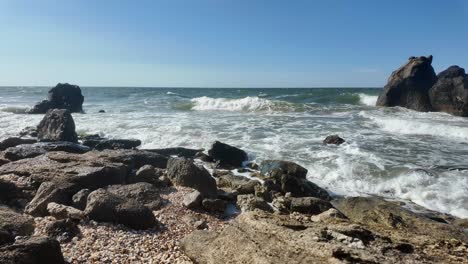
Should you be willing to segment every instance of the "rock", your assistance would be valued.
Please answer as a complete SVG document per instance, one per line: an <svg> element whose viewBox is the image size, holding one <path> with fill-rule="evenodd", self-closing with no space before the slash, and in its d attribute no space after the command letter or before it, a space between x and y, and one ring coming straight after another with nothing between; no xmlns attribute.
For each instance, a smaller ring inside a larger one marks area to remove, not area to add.
<svg viewBox="0 0 468 264"><path fill-rule="evenodd" d="M438 79L429 91L429 96L433 111L437 111L444 112L460 116L468 116L468 75L465 74L465 70L457 66L452 66L437 75Z"/></svg>
<svg viewBox="0 0 468 264"><path fill-rule="evenodd" d="M120 149L116 150L104 150L99 152L95 152L89 153L89 156L103 159L108 160L112 162L122 163L128 166L130 169L137 170L145 165L151 165L155 167L164 169L167 167L168 157L160 154L147 151L139 150L135 149L133 150Z"/></svg>
<svg viewBox="0 0 468 264"><path fill-rule="evenodd" d="M101 109L101 110L98 111L98 113L106 113L106 111Z"/></svg>
<svg viewBox="0 0 468 264"><path fill-rule="evenodd" d="M239 193L240 194L251 194L255 193L255 187L261 185L259 181L253 180L251 180L247 178L242 176L238 176L231 174L226 174L217 178L217 183L219 188L220 187L229 188Z"/></svg>
<svg viewBox="0 0 468 264"><path fill-rule="evenodd" d="M80 220L84 218L84 212L73 207L55 203L56 202L52 202L47 205L47 212L52 216L57 219L67 219Z"/></svg>
<svg viewBox="0 0 468 264"><path fill-rule="evenodd" d="M5 206L0 205L0 229L8 232L14 236L27 236L31 235L34 231L34 220L32 217L22 214L18 213L15 211Z"/></svg>
<svg viewBox="0 0 468 264"><path fill-rule="evenodd" d="M48 215L47 209L47 205L52 202L63 204L68 204L73 193L72 184L60 184L52 182L43 182L40 186L35 196L31 202L26 206L25 211L27 213L34 216L44 216Z"/></svg>
<svg viewBox="0 0 468 264"><path fill-rule="evenodd" d="M85 139L87 140L83 140L82 144L89 147L97 150L112 149L133 149L141 145L141 141L136 139Z"/></svg>
<svg viewBox="0 0 468 264"><path fill-rule="evenodd" d="M228 203L224 200L220 199L214 199L206 198L202 200L202 205L204 209L211 212L222 213L225 211Z"/></svg>
<svg viewBox="0 0 468 264"><path fill-rule="evenodd" d="M431 64L432 62L432 56L427 57L416 57L412 58L404 65L392 73L383 91L379 96L377 102L377 106L389 106L387 107L399 106L404 107L418 111L429 111L432 109L428 93L430 88L436 83L437 77Z"/></svg>
<svg viewBox="0 0 468 264"><path fill-rule="evenodd" d="M237 198L237 205L242 211L243 212L252 211L256 209L257 209L269 212L273 212L273 210L268 204L265 200L262 199L251 194L248 194L244 195L238 195Z"/></svg>
<svg viewBox="0 0 468 264"><path fill-rule="evenodd" d="M162 206L163 202L159 194L159 190L153 185L149 183L143 182L125 185L114 185L108 186L104 188L107 192L111 193L120 197L127 201L133 200L147 207L152 210L158 210Z"/></svg>
<svg viewBox="0 0 468 264"><path fill-rule="evenodd" d="M51 109L66 109L72 113L76 112L80 113L83 112L82 106L84 99L79 86L66 83L63 84L59 83L53 88L48 92L48 100L45 100L35 105L28 113L35 114L45 113Z"/></svg>
<svg viewBox="0 0 468 264"><path fill-rule="evenodd" d="M298 178L292 176L286 175L281 176L281 189L283 193L291 193L291 196L296 197L314 197L319 198L325 200L330 200L331 198L327 191L321 188L315 184L307 180Z"/></svg>
<svg viewBox="0 0 468 264"><path fill-rule="evenodd" d="M2 150L2 151L8 148L18 146L18 145L29 144L37 143L37 139L33 138L12 137L11 137L5 139L0 142L0 150Z"/></svg>
<svg viewBox="0 0 468 264"><path fill-rule="evenodd" d="M290 211L293 212L298 212L303 214L307 214L316 215L324 212L333 207L330 202L318 198L312 197L308 197L294 198L295 197L291 198L290 207Z"/></svg>
<svg viewBox="0 0 468 264"><path fill-rule="evenodd" d="M308 171L303 167L293 162L288 161L276 160L266 160L261 163L260 168L261 173L270 177L277 178L281 177L283 175L289 175L298 178L305 179Z"/></svg>
<svg viewBox="0 0 468 264"><path fill-rule="evenodd" d="M85 209L88 195L91 193L91 190L87 189L83 189L79 191L72 196L72 206L80 210L84 210Z"/></svg>
<svg viewBox="0 0 468 264"><path fill-rule="evenodd" d="M209 228L208 227L207 222L204 220L199 218L192 215L185 215L182 217L182 221L189 225L195 227L193 228L200 230Z"/></svg>
<svg viewBox="0 0 468 264"><path fill-rule="evenodd" d="M346 216L334 208L331 208L326 211L321 213L320 214L311 216L311 221L316 222L326 222L334 220L339 220L346 219Z"/></svg>
<svg viewBox="0 0 468 264"><path fill-rule="evenodd" d="M12 200L16 198L23 197L23 194L21 189L20 189L14 184L10 182L0 179L0 203L3 202L7 203Z"/></svg>
<svg viewBox="0 0 468 264"><path fill-rule="evenodd" d="M200 208L202 204L203 196L200 192L195 190L195 191L185 195L183 199L183 205L188 208L191 209L195 209Z"/></svg>
<svg viewBox="0 0 468 264"><path fill-rule="evenodd" d="M191 160L180 158L170 158L167 165L167 175L175 185L179 185L196 189L206 197L215 197L217 193L216 181L214 179L205 168L195 165Z"/></svg>
<svg viewBox="0 0 468 264"><path fill-rule="evenodd" d="M31 237L24 241L18 242L12 245L5 246L1 248L0 257L0 263L29 264L66 264L61 251L60 245L58 241L54 239L46 237Z"/></svg>
<svg viewBox="0 0 468 264"><path fill-rule="evenodd" d="M84 213L91 219L100 222L110 222L124 225L130 228L137 229L146 229L154 227L157 225L157 221L154 216L151 210L132 199L126 200L117 195L111 193L103 189L99 189L92 192L88 197L87 205Z"/></svg>
<svg viewBox="0 0 468 264"><path fill-rule="evenodd" d="M0 229L0 247L5 245L12 244L13 244L15 240L13 235L8 232L5 230Z"/></svg>
<svg viewBox="0 0 468 264"><path fill-rule="evenodd" d="M36 138L38 133L37 131L37 127L29 126L20 131L19 136L22 137L26 137L24 136Z"/></svg>
<svg viewBox="0 0 468 264"><path fill-rule="evenodd" d="M78 139L75 129L75 124L72 116L68 110L64 109L50 109L46 114L42 120L39 124L37 128L38 132L38 139L44 141L67 141L77 143Z"/></svg>
<svg viewBox="0 0 468 264"><path fill-rule="evenodd" d="M4 151L4 157L12 161L23 159L36 157L44 154L51 151L62 151L72 153L84 153L90 151L90 148L74 143L61 141L63 142L42 142L33 144L21 145L9 148Z"/></svg>
<svg viewBox="0 0 468 264"><path fill-rule="evenodd" d="M76 221L69 219L63 219L61 220L56 220L47 224L45 228L45 231L47 235L48 236L55 239L61 243L67 243L71 241L74 237L79 235L80 231L77 225Z"/></svg>
<svg viewBox="0 0 468 264"><path fill-rule="evenodd" d="M204 162L214 162L214 159L210 156L200 151L196 153L194 158L199 159Z"/></svg>
<svg viewBox="0 0 468 264"><path fill-rule="evenodd" d="M155 167L151 165L143 165L135 174L135 175L126 180L130 183L142 182L146 182L154 184L158 186L162 184L159 179L159 177L163 176L163 170Z"/></svg>
<svg viewBox="0 0 468 264"><path fill-rule="evenodd" d="M331 136L327 136L323 141L324 144L329 144L340 145L344 143L346 141L337 135L329 135Z"/></svg>
<svg viewBox="0 0 468 264"><path fill-rule="evenodd" d="M195 158L196 154L201 151L203 151L203 149L191 149L179 147L175 147L176 148L151 149L145 149L145 151L156 153L167 156L176 156L191 159Z"/></svg>
<svg viewBox="0 0 468 264"><path fill-rule="evenodd" d="M247 153L241 149L222 143L218 141L215 141L212 146L208 153L215 161L219 161L220 165L225 166L241 167L243 162L248 159Z"/></svg>

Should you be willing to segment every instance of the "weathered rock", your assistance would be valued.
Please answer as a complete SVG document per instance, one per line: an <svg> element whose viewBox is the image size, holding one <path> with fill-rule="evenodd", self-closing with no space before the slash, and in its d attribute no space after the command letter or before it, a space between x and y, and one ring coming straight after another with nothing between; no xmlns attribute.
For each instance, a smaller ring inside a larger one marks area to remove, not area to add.
<svg viewBox="0 0 468 264"><path fill-rule="evenodd" d="M202 205L205 210L212 212L223 213L226 209L228 203L224 200L220 199L214 199L206 198L202 200Z"/></svg>
<svg viewBox="0 0 468 264"><path fill-rule="evenodd" d="M305 197L297 198L293 197L291 198L290 207L290 211L293 212L298 212L303 214L307 214L316 215L324 212L333 207L330 202L318 198L312 197Z"/></svg>
<svg viewBox="0 0 468 264"><path fill-rule="evenodd" d="M191 149L179 147L175 147L176 148L151 149L145 149L145 151L156 153L167 156L176 156L191 159L195 158L196 154L201 151L203 151L203 149Z"/></svg>
<svg viewBox="0 0 468 264"><path fill-rule="evenodd" d="M200 208L202 204L203 196L200 192L195 190L195 191L185 195L183 199L183 205L188 208L191 209L195 209Z"/></svg>
<svg viewBox="0 0 468 264"><path fill-rule="evenodd" d="M39 124L37 128L38 132L38 139L44 141L67 141L77 143L78 139L75 129L75 124L72 116L68 110L64 109L50 109L46 114L42 120Z"/></svg>
<svg viewBox="0 0 468 264"><path fill-rule="evenodd" d="M25 264L66 264L61 251L60 245L58 241L54 239L46 237L32 237L27 240L15 243L15 244L2 247L0 251L0 263Z"/></svg>
<svg viewBox="0 0 468 264"><path fill-rule="evenodd" d="M189 214L190 215L185 215L182 217L182 221L189 225L193 226L196 229L200 230L208 228L207 222L204 220Z"/></svg>
<svg viewBox="0 0 468 264"><path fill-rule="evenodd" d="M336 220L341 220L346 219L346 216L334 208L331 208L326 211L321 213L320 214L311 216L311 221L316 222L326 222Z"/></svg>
<svg viewBox="0 0 468 264"><path fill-rule="evenodd" d="M167 169L167 175L175 185L179 185L196 189L206 197L215 197L217 193L216 181L214 179L205 168L195 165L191 160L179 158L170 158L168 162Z"/></svg>
<svg viewBox="0 0 468 264"><path fill-rule="evenodd" d="M5 245L12 244L13 244L15 240L14 236L5 230L0 229L0 247Z"/></svg>
<svg viewBox="0 0 468 264"><path fill-rule="evenodd" d="M33 138L12 137L11 137L5 139L0 142L0 150L2 150L2 151L8 148L18 146L18 145L29 144L37 143L37 139Z"/></svg>
<svg viewBox="0 0 468 264"><path fill-rule="evenodd" d="M109 192L122 198L127 201L129 200L133 200L147 207L152 210L158 210L163 205L163 201L159 194L159 190L153 185L149 183L143 182L125 185L113 185L105 187L104 189Z"/></svg>
<svg viewBox="0 0 468 264"><path fill-rule="evenodd" d="M21 137L25 137L26 136L36 138L38 133L37 131L37 127L35 126L30 126L26 127L19 132L19 136Z"/></svg>
<svg viewBox="0 0 468 264"><path fill-rule="evenodd" d="M52 202L47 205L47 211L49 214L57 219L69 219L80 220L84 218L84 212L73 207L55 203L56 202Z"/></svg>
<svg viewBox="0 0 468 264"><path fill-rule="evenodd" d="M240 194L253 194L255 191L255 187L260 185L260 182L255 180L251 180L245 177L231 174L226 174L217 178L217 181L218 187L230 188L231 189L238 192Z"/></svg>
<svg viewBox="0 0 468 264"><path fill-rule="evenodd" d="M48 214L47 209L47 205L52 202L62 204L66 204L70 202L71 197L73 193L73 189L71 184L60 184L52 182L43 182L37 191L36 195L26 207L25 212L31 215L36 216L45 216Z"/></svg>
<svg viewBox="0 0 468 264"><path fill-rule="evenodd" d="M327 136L323 141L324 144L329 144L340 145L344 143L345 141L345 140L337 135L329 135L331 136Z"/></svg>
<svg viewBox="0 0 468 264"><path fill-rule="evenodd" d="M305 179L308 171L303 167L293 162L288 161L276 160L266 160L261 162L260 168L260 172L265 175L270 177L277 178L281 177L283 175L288 175L303 179Z"/></svg>
<svg viewBox="0 0 468 264"><path fill-rule="evenodd" d="M294 197L314 197L319 198L325 200L330 200L331 198L327 191L321 188L315 184L307 180L298 178L292 176L286 175L281 176L281 189L283 193L290 193Z"/></svg>
<svg viewBox="0 0 468 264"><path fill-rule="evenodd" d="M32 217L22 214L18 213L15 211L5 206L0 205L0 229L4 230L8 232L14 236L28 236L33 234L34 228L34 220Z"/></svg>
<svg viewBox="0 0 468 264"><path fill-rule="evenodd" d="M87 140L83 140L82 144L89 147L97 150L112 149L133 149L141 145L141 141L136 139L85 139Z"/></svg>
<svg viewBox="0 0 468 264"><path fill-rule="evenodd" d="M0 203L3 202L7 203L13 199L18 198L23 196L22 190L20 189L14 184L10 182L0 179Z"/></svg>
<svg viewBox="0 0 468 264"><path fill-rule="evenodd" d="M77 222L73 220L69 219L61 219L63 220L58 220L48 223L45 228L45 231L47 235L48 236L55 239L61 243L67 243L71 241L74 237L79 235L80 231L77 225Z"/></svg>
<svg viewBox="0 0 468 264"><path fill-rule="evenodd" d="M91 190L87 189L83 189L79 191L72 196L72 206L80 210L84 210L85 209L88 195L91 193Z"/></svg>
<svg viewBox="0 0 468 264"><path fill-rule="evenodd" d="M36 157L44 154L51 151L61 151L71 153L84 153L90 151L90 148L76 143L61 141L63 142L43 142L31 144L24 145L20 145L6 149L4 152L4 157L12 161L23 159Z"/></svg>
<svg viewBox="0 0 468 264"><path fill-rule="evenodd" d="M167 167L168 157L160 154L147 151L139 150L130 150L121 149L117 150L105 150L98 152L92 152L85 156L94 157L104 159L113 162L122 163L128 166L130 169L137 170L145 165L151 165L155 167L164 169Z"/></svg>
<svg viewBox="0 0 468 264"><path fill-rule="evenodd" d="M457 66L452 66L437 75L438 79L429 91L429 95L433 111L439 111L461 116L468 116L468 75L465 74L465 70Z"/></svg>
<svg viewBox="0 0 468 264"><path fill-rule="evenodd" d="M146 229L154 227L157 225L157 221L154 216L151 210L132 199L128 200L128 201L117 195L111 193L103 189L99 189L92 192L88 197L87 205L84 213L91 219L100 222L110 222L124 225L130 228L137 229Z"/></svg>
<svg viewBox="0 0 468 264"><path fill-rule="evenodd" d="M246 152L240 149L218 141L215 141L212 146L208 153L213 159L219 162L221 166L226 166L241 167L243 162L247 160L248 157Z"/></svg>
<svg viewBox="0 0 468 264"><path fill-rule="evenodd" d="M207 162L214 162L214 159L210 156L200 151L201 152L196 153L194 158L199 159L202 161Z"/></svg>
<svg viewBox="0 0 468 264"><path fill-rule="evenodd" d="M434 85L437 80L433 67L431 66L432 60L432 56L427 57L411 57L407 63L391 74L383 91L378 98L377 102L377 106L390 106L388 107L399 106L404 107L418 111L429 111L432 109L429 97L429 89Z"/></svg>
<svg viewBox="0 0 468 264"><path fill-rule="evenodd" d="M84 98L79 87L79 86L66 83L63 84L59 83L53 88L48 92L48 99L38 103L28 113L35 114L45 113L51 109L66 109L73 113L74 112L83 112L82 105L84 101Z"/></svg>
<svg viewBox="0 0 468 264"><path fill-rule="evenodd" d="M154 166L150 165L144 165L133 175L127 179L127 182L131 183L142 182L146 182L154 184L158 186L162 185L161 180L160 182L159 177L163 176L163 170L159 168L155 168Z"/></svg>
<svg viewBox="0 0 468 264"><path fill-rule="evenodd" d="M97 112L99 113L106 113L106 111L102 109Z"/></svg>
<svg viewBox="0 0 468 264"><path fill-rule="evenodd" d="M273 209L268 204L265 200L262 199L251 194L246 194L244 195L238 195L237 198L237 205L243 212L252 211L256 209L257 209L269 212L273 212Z"/></svg>

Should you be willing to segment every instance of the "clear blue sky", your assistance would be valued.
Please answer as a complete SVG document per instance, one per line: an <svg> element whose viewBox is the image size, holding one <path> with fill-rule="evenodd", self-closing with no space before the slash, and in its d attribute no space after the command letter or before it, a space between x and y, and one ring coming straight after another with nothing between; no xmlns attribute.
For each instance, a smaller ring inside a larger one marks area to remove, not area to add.
<svg viewBox="0 0 468 264"><path fill-rule="evenodd" d="M127 0L0 0L0 85L53 85L59 82L70 82L85 86L166 86L199 87L363 87L382 86L391 72L413 55L434 55L434 66L437 72L454 63L468 69L468 0L400 0L396 1L358 0L328 0L324 1L288 0Z"/></svg>

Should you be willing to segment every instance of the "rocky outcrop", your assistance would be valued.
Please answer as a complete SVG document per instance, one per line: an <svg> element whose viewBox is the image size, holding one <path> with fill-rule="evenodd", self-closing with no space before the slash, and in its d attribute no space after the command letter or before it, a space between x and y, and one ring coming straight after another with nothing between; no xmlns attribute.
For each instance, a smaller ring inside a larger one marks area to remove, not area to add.
<svg viewBox="0 0 468 264"><path fill-rule="evenodd" d="M37 142L37 139L33 138L14 137L10 137L0 141L0 150L2 151L8 148L13 147L24 144L32 144Z"/></svg>
<svg viewBox="0 0 468 264"><path fill-rule="evenodd" d="M44 141L67 141L77 143L78 139L77 135L75 131L75 124L73 119L69 111L65 109L50 109L46 114L42 120L39 124L37 128L38 134L38 139Z"/></svg>
<svg viewBox="0 0 468 264"><path fill-rule="evenodd" d="M230 173L222 175L221 176L217 178L217 183L218 187L227 188L237 192L239 194L253 194L255 191L255 186L261 185L259 181L246 178L246 177L234 175Z"/></svg>
<svg viewBox="0 0 468 264"><path fill-rule="evenodd" d="M143 182L125 185L113 185L105 187L105 190L126 200L133 200L137 202L142 204L152 210L158 210L163 205L163 201L159 194L159 190L153 185L149 183Z"/></svg>
<svg viewBox="0 0 468 264"><path fill-rule="evenodd" d="M468 76L466 74L464 69L457 66L452 66L437 75L438 79L429 91L429 96L433 111L437 111L444 112L460 116L468 116Z"/></svg>
<svg viewBox="0 0 468 264"><path fill-rule="evenodd" d="M25 236L32 235L34 228L34 219L29 216L21 214L5 206L0 205L0 229L6 231L15 236Z"/></svg>
<svg viewBox="0 0 468 264"><path fill-rule="evenodd" d="M198 190L202 194L206 197L215 197L217 193L217 188L215 180L206 169L201 166L195 165L191 160L180 158L170 158L168 162L167 169L167 175L172 182L176 185L188 187Z"/></svg>
<svg viewBox="0 0 468 264"><path fill-rule="evenodd" d="M344 143L345 141L345 140L337 135L329 135L331 136L327 136L323 141L324 144L329 144L340 145Z"/></svg>
<svg viewBox="0 0 468 264"><path fill-rule="evenodd" d="M62 142L41 142L33 144L20 145L6 149L3 156L9 160L14 161L22 159L31 158L39 156L51 151L61 151L71 153L84 153L90 151L90 148L82 145L70 142L60 141Z"/></svg>
<svg viewBox="0 0 468 264"><path fill-rule="evenodd" d="M218 161L220 166L227 167L241 167L243 162L247 160L248 157L246 152L240 149L218 141L215 141L212 146L208 153L215 161Z"/></svg>
<svg viewBox="0 0 468 264"><path fill-rule="evenodd" d="M70 198L73 193L73 188L72 184L66 183L43 182L40 186L35 196L31 202L26 206L25 211L27 213L34 216L45 216L48 214L47 209L47 205L52 202L61 204L65 204L69 203Z"/></svg>
<svg viewBox="0 0 468 264"><path fill-rule="evenodd" d="M38 103L28 112L34 114L42 114L46 112L51 109L66 109L73 113L76 112L83 113L82 103L83 105L84 99L80 87L76 85L71 85L67 83L62 84L60 83L53 88L48 92L48 99Z"/></svg>
<svg viewBox="0 0 468 264"><path fill-rule="evenodd" d="M298 178L305 179L308 171L303 167L293 162L288 161L276 160L264 160L260 166L260 172L264 175L275 178L280 177L283 175L289 175Z"/></svg>
<svg viewBox="0 0 468 264"><path fill-rule="evenodd" d="M141 141L136 139L108 139L102 138L98 137L100 138L92 138L84 139L82 143L84 145L97 150L112 149L133 149L141 145Z"/></svg>
<svg viewBox="0 0 468 264"><path fill-rule="evenodd" d="M66 263L63 257L61 250L60 245L58 241L54 239L46 237L30 237L30 238L23 240L12 245L5 246L0 248L0 263L30 264L64 264Z"/></svg>
<svg viewBox="0 0 468 264"><path fill-rule="evenodd" d="M273 212L273 210L266 201L262 199L251 194L246 194L242 195L238 195L237 198L237 205L241 211L245 212L250 211L257 209L269 212Z"/></svg>
<svg viewBox="0 0 468 264"><path fill-rule="evenodd" d="M298 198L291 198L290 203L290 212L296 212L304 214L316 215L324 212L332 208L333 207L331 203L327 201L318 198L312 197L302 197Z"/></svg>
<svg viewBox="0 0 468 264"><path fill-rule="evenodd" d="M432 61L432 56L427 57L421 56L423 57L411 57L407 63L391 74L383 91L378 98L377 102L377 106L400 106L419 111L429 111L432 109L428 93L430 88L434 85L437 80L437 78L433 68L431 65Z"/></svg>

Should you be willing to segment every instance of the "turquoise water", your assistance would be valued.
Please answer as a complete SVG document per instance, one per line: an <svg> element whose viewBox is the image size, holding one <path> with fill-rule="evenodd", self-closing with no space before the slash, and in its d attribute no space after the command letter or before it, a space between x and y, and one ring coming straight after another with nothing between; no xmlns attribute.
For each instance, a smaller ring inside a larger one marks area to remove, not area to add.
<svg viewBox="0 0 468 264"><path fill-rule="evenodd" d="M459 168L468 168L468 119L441 113L421 113L401 108L378 108L374 106L381 89L328 88L324 89L204 89L182 88L100 88L84 87L83 92L85 99L84 108L87 114L74 114L77 130L83 133L98 133L104 136L120 138L136 138L142 140L144 148L173 147L177 146L201 148L208 148L215 139L246 149L252 160L259 162L264 159L287 159L298 163L309 169L308 178L335 194L354 195L379 195L391 198L409 200L431 209L468 218L468 171ZM29 107L46 96L48 88L20 87L2 87L0 91L0 133L5 137L16 133L26 126L37 124L43 116L21 114ZM323 138L331 134L338 134L348 141L339 147L322 145ZM96 113L101 109L106 110L105 114Z"/></svg>

